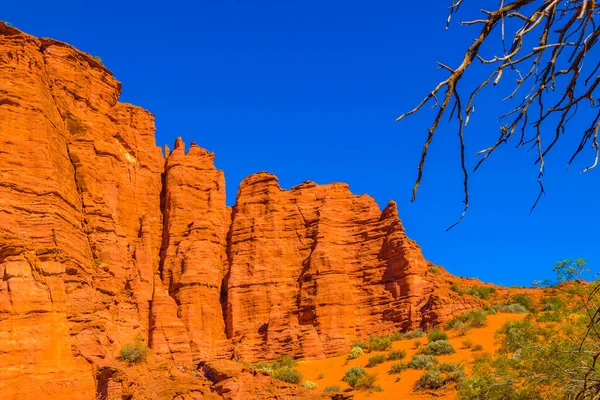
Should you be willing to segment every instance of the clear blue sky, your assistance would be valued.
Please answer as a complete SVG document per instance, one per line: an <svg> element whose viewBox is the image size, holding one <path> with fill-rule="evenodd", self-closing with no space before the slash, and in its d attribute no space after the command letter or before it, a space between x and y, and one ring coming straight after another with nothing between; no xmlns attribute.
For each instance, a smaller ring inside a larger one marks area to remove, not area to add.
<svg viewBox="0 0 600 400"><path fill-rule="evenodd" d="M238 184L246 175L263 170L275 173L285 189L310 179L320 183L344 181L355 194L368 193L383 207L391 199L396 200L408 234L422 246L425 256L453 273L507 285L529 285L533 280L551 276L553 263L567 257L586 257L591 268L598 271L600 171L579 174L590 157L565 170L573 140L547 159L546 196L530 217L528 212L538 192L533 155L507 147L471 178L471 209L462 223L449 232L444 231L462 213L462 177L458 162L456 131L444 124L434 144L417 201L409 202L421 148L431 116L428 111L398 124L394 118L414 106L445 72L436 69L435 60L455 65L460 50L473 39L474 31L455 25L445 32L446 2L293 0L133 1L33 1L3 3L0 18L33 35L60 39L101 58L123 84L122 100L145 107L156 115L157 144L172 144L179 135L216 153L216 165L225 171L229 205L234 202ZM467 132L469 165L474 166L473 154L494 139L497 132L496 103L481 100Z"/></svg>

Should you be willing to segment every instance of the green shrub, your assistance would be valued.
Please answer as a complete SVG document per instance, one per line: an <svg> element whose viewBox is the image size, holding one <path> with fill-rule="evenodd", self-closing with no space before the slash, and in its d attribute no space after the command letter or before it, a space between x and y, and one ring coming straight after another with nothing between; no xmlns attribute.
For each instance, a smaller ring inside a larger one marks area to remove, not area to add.
<svg viewBox="0 0 600 400"><path fill-rule="evenodd" d="M306 389L314 390L318 388L318 385L315 383L311 381L306 381L300 386Z"/></svg>
<svg viewBox="0 0 600 400"><path fill-rule="evenodd" d="M406 356L406 351L404 350L393 350L388 354L387 359L390 360L401 360L405 358Z"/></svg>
<svg viewBox="0 0 600 400"><path fill-rule="evenodd" d="M437 340L429 343L420 351L424 354L429 355L441 355L454 354L455 350L451 343L446 340Z"/></svg>
<svg viewBox="0 0 600 400"><path fill-rule="evenodd" d="M514 294L511 299L513 304L514 303L519 304L529 311L531 312L535 312L535 307L533 298L530 295L521 293L519 294Z"/></svg>
<svg viewBox="0 0 600 400"><path fill-rule="evenodd" d="M472 351L482 351L484 349L482 345L481 344L477 344L473 346L472 347Z"/></svg>
<svg viewBox="0 0 600 400"><path fill-rule="evenodd" d="M137 364L145 361L150 352L149 347L145 346L141 338L134 338L134 344L126 344L121 348L119 358L122 361L126 361L132 364Z"/></svg>
<svg viewBox="0 0 600 400"><path fill-rule="evenodd" d="M404 363L393 363L389 371L389 374L396 374L400 373L407 368L407 365Z"/></svg>
<svg viewBox="0 0 600 400"><path fill-rule="evenodd" d="M404 338L407 339L413 339L420 338L424 336L424 331L420 328L416 328L415 330L409 331L404 334Z"/></svg>
<svg viewBox="0 0 600 400"><path fill-rule="evenodd" d="M275 369L271 375L274 378L280 380L284 382L295 384L299 384L302 380L302 375L297 371L287 366L285 366Z"/></svg>
<svg viewBox="0 0 600 400"><path fill-rule="evenodd" d="M99 56L94 56L94 57L98 62L102 63L103 61L101 57Z"/></svg>
<svg viewBox="0 0 600 400"><path fill-rule="evenodd" d="M528 311L525 307L520 304L515 303L515 304L504 305L500 307L500 311L506 313L526 314Z"/></svg>
<svg viewBox="0 0 600 400"><path fill-rule="evenodd" d="M453 283L450 287L451 290L457 293L462 294L462 290L460 288L457 284Z"/></svg>
<svg viewBox="0 0 600 400"><path fill-rule="evenodd" d="M439 362L437 358L429 355L414 355L410 362L407 365L408 368L415 369L426 369L430 368L434 366Z"/></svg>
<svg viewBox="0 0 600 400"><path fill-rule="evenodd" d="M391 340L393 341L397 341L404 340L405 338L405 334L401 332L394 332L390 337Z"/></svg>
<svg viewBox="0 0 600 400"><path fill-rule="evenodd" d="M390 337L386 336L372 336L369 338L368 345L368 351L384 351L388 350L391 346L392 345L392 341Z"/></svg>
<svg viewBox="0 0 600 400"><path fill-rule="evenodd" d="M342 392L342 390L340 386L339 386L331 385L333 386L329 386L325 387L324 392L328 393L337 392Z"/></svg>
<svg viewBox="0 0 600 400"><path fill-rule="evenodd" d="M421 341L417 340L414 343L415 350L416 349L418 349L421 345L422 344Z"/></svg>
<svg viewBox="0 0 600 400"><path fill-rule="evenodd" d="M469 349L470 348L473 346L473 342L469 339L464 339L462 342L463 348Z"/></svg>
<svg viewBox="0 0 600 400"><path fill-rule="evenodd" d="M558 322L562 320L566 314L566 302L562 299L558 297L553 296L551 297L546 297L541 299L540 303L542 307L542 312L537 315L537 320L541 322Z"/></svg>
<svg viewBox="0 0 600 400"><path fill-rule="evenodd" d="M386 359L385 355L381 354L378 354L373 356L368 359L368 363L366 366L370 368L382 363L386 361Z"/></svg>
<svg viewBox="0 0 600 400"><path fill-rule="evenodd" d="M368 374L360 376L355 384L354 388L358 390L373 390L382 391L381 387L375 385L377 378L377 374L373 373L374 374Z"/></svg>
<svg viewBox="0 0 600 400"><path fill-rule="evenodd" d="M491 294L492 294L496 293L496 289L492 287L486 287L477 285L473 285L469 287L464 291L464 292L473 296L480 299L488 300L491 296Z"/></svg>
<svg viewBox="0 0 600 400"><path fill-rule="evenodd" d="M491 305L485 305L484 307L483 305L483 310L489 315L493 315L497 314L498 311L497 311L496 307L495 307Z"/></svg>
<svg viewBox="0 0 600 400"><path fill-rule="evenodd" d="M348 354L347 359L352 360L350 359L355 359L363 355L364 353L362 348L357 346L355 346L351 348Z"/></svg>
<svg viewBox="0 0 600 400"><path fill-rule="evenodd" d="M288 355L280 355L276 358L275 365L276 363L276 368L287 367L292 368L296 366L297 365L297 361L292 357Z"/></svg>
<svg viewBox="0 0 600 400"><path fill-rule="evenodd" d="M366 375L366 373L365 369L359 366L355 366L347 370L343 379L342 380L346 382L352 387L354 388L359 378L365 375Z"/></svg>
<svg viewBox="0 0 600 400"><path fill-rule="evenodd" d="M436 366L424 372L420 379L417 382L415 386L415 390L420 390L424 389L435 390L452 383L461 383L464 379L464 373L458 365L449 363L443 363L438 366Z"/></svg>
<svg viewBox="0 0 600 400"><path fill-rule="evenodd" d="M446 340L448 339L448 335L444 332L443 332L436 330L431 332L427 335L428 341L428 342L432 342L442 340Z"/></svg>
<svg viewBox="0 0 600 400"><path fill-rule="evenodd" d="M448 329L456 328L458 324L468 324L469 327L477 328L486 326L487 322L487 313L482 309L472 309L465 313L457 315L451 320L446 324L445 328Z"/></svg>
<svg viewBox="0 0 600 400"><path fill-rule="evenodd" d="M432 274L437 275L439 274L439 268L436 266L434 265L430 265L428 269L428 272Z"/></svg>

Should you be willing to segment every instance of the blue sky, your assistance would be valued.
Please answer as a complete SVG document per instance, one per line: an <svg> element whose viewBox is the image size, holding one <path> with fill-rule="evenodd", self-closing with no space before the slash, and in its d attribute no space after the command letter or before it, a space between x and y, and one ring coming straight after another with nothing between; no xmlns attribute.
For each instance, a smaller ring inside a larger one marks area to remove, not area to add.
<svg viewBox="0 0 600 400"><path fill-rule="evenodd" d="M371 194L382 207L393 198L409 235L421 245L426 257L455 274L507 285L529 285L533 280L551 276L552 265L562 258L584 257L595 271L600 263L597 229L599 222L600 170L579 174L593 155L589 151L569 169L564 168L575 145L568 132L563 146L547 159L545 182L547 194L530 217L529 210L538 193L534 155L507 146L471 177L471 207L463 222L449 232L444 231L462 212L462 177L458 159L458 141L454 127L443 124L434 142L416 203L409 202L420 153L432 115L429 110L398 124L394 118L415 105L446 73L436 69L435 60L455 66L462 49L471 42L475 30L456 25L445 31L446 3L308 0L270 1L156 1L50 2L34 1L3 3L0 18L31 34L62 40L101 58L123 84L122 100L141 106L156 114L157 144L172 144L178 135L216 153L216 166L225 171L229 204L233 204L239 182L249 174L265 170L276 174L285 189L310 179L319 183L346 181L355 194ZM496 94L492 89L483 95L467 131L467 163L472 168L476 160L472 154L494 141L498 126ZM574 135L581 126L577 119L571 125Z"/></svg>

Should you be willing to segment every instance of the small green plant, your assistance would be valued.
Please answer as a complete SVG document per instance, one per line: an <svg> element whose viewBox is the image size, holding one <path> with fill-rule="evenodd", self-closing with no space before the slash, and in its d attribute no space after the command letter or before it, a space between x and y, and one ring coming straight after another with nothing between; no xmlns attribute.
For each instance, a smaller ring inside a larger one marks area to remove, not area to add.
<svg viewBox="0 0 600 400"><path fill-rule="evenodd" d="M300 386L306 389L314 390L318 388L318 385L315 383L311 381L306 381Z"/></svg>
<svg viewBox="0 0 600 400"><path fill-rule="evenodd" d="M357 341L353 343L351 347L354 348L354 347L358 347L364 350L368 351L369 347L369 344L365 342Z"/></svg>
<svg viewBox="0 0 600 400"><path fill-rule="evenodd" d="M501 306L499 310L502 312L506 313L527 314L528 310L520 304L515 303L513 304L505 305Z"/></svg>
<svg viewBox="0 0 600 400"><path fill-rule="evenodd" d="M346 382L352 387L354 388L360 377L361 377L367 374L367 373L364 368L363 368L359 366L355 366L347 370L343 379L342 380Z"/></svg>
<svg viewBox="0 0 600 400"><path fill-rule="evenodd" d="M511 303L519 304L524 307L524 308L530 312L535 312L534 300L531 296L527 294L520 293L518 294L514 294L511 299Z"/></svg>
<svg viewBox="0 0 600 400"><path fill-rule="evenodd" d="M420 390L425 389L434 390L439 389L449 384L456 384L462 382L465 377L464 373L458 365L449 363L443 363L438 366L436 366L424 372L420 379L417 382L415 386L415 390Z"/></svg>
<svg viewBox="0 0 600 400"><path fill-rule="evenodd" d="M332 386L326 386L324 390L323 391L327 393L343 392L340 386L330 385Z"/></svg>
<svg viewBox="0 0 600 400"><path fill-rule="evenodd" d="M452 283L450 287L450 291L451 290L459 294L461 294L463 293L459 286L455 283Z"/></svg>
<svg viewBox="0 0 600 400"><path fill-rule="evenodd" d="M274 378L288 383L295 384L299 384L302 380L302 375L297 371L292 368L287 366L284 366L274 370L271 375Z"/></svg>
<svg viewBox="0 0 600 400"><path fill-rule="evenodd" d="M431 355L441 355L454 354L455 350L451 343L446 340L437 340L427 344L421 351L422 354Z"/></svg>
<svg viewBox="0 0 600 400"><path fill-rule="evenodd" d="M428 341L429 343L441 340L446 340L448 339L448 335L444 332L438 331L439 330L434 330L427 335Z"/></svg>
<svg viewBox="0 0 600 400"><path fill-rule="evenodd" d="M400 382L401 378L400 380L400 377L396 377L394 381L396 383Z"/></svg>
<svg viewBox="0 0 600 400"><path fill-rule="evenodd" d="M103 61L101 57L99 56L94 56L94 60L95 58L98 62L102 63Z"/></svg>
<svg viewBox="0 0 600 400"><path fill-rule="evenodd" d="M438 364L438 359L432 356L428 355L415 355L407 365L408 368L415 369L428 369Z"/></svg>
<svg viewBox="0 0 600 400"><path fill-rule="evenodd" d="M491 296L492 294L496 293L496 289L492 287L488 287L476 285L472 285L464 290L464 292L473 296L480 299L488 300Z"/></svg>
<svg viewBox="0 0 600 400"><path fill-rule="evenodd" d="M316 379L318 380L322 380L325 376L324 372L321 371L317 377Z"/></svg>
<svg viewBox="0 0 600 400"><path fill-rule="evenodd" d="M487 313L482 309L472 309L465 313L456 316L446 324L445 329L457 328L457 325L460 326L459 324L467 325L470 328L475 328L484 327L487 323Z"/></svg>
<svg viewBox="0 0 600 400"><path fill-rule="evenodd" d="M351 348L347 356L347 359L350 360L358 358L364 354L364 352L362 348L357 346L355 346Z"/></svg>
<svg viewBox="0 0 600 400"><path fill-rule="evenodd" d="M404 339L413 339L420 338L424 336L424 331L420 328L416 328L415 330L409 331L404 334Z"/></svg>
<svg viewBox="0 0 600 400"><path fill-rule="evenodd" d="M373 390L378 391L382 391L382 388L376 385L375 384L377 380L377 374L375 373L371 374L367 374L360 376L355 384L354 388L358 390L370 391Z"/></svg>
<svg viewBox="0 0 600 400"><path fill-rule="evenodd" d="M148 347L144 345L142 338L135 338L133 344L125 344L121 349L119 357L120 360L129 362L131 364L138 364L146 361L148 354L149 356L150 351Z"/></svg>
<svg viewBox="0 0 600 400"><path fill-rule="evenodd" d="M482 345L481 344L477 344L473 346L472 347L472 351L482 351L484 349Z"/></svg>
<svg viewBox="0 0 600 400"><path fill-rule="evenodd" d="M414 343L414 347L415 349L419 349L419 348L421 345L422 344L421 341L417 340Z"/></svg>
<svg viewBox="0 0 600 400"><path fill-rule="evenodd" d="M276 362L276 368L287 367L292 368L296 366L297 365L297 361L292 357L284 354L285 355L279 355L276 359L275 364Z"/></svg>
<svg viewBox="0 0 600 400"><path fill-rule="evenodd" d="M384 351L388 350L391 346L392 345L392 341L390 337L386 336L372 336L369 338L368 345L368 351Z"/></svg>
<svg viewBox="0 0 600 400"><path fill-rule="evenodd" d="M439 275L439 268L437 266L433 265L432 265L428 267L428 272L435 275Z"/></svg>
<svg viewBox="0 0 600 400"><path fill-rule="evenodd" d="M472 347L473 346L473 342L469 339L464 339L462 342L463 348L468 349Z"/></svg>
<svg viewBox="0 0 600 400"><path fill-rule="evenodd" d="M406 356L406 351L404 350L393 350L388 354L387 359L390 360L401 360L405 358Z"/></svg>
<svg viewBox="0 0 600 400"><path fill-rule="evenodd" d="M379 354L372 356L368 359L368 364L365 366L370 368L382 363L386 361L386 356L382 354Z"/></svg>
<svg viewBox="0 0 600 400"><path fill-rule="evenodd" d="M390 374L398 374L400 373L407 368L407 365L404 363L393 363L390 368L389 373Z"/></svg>

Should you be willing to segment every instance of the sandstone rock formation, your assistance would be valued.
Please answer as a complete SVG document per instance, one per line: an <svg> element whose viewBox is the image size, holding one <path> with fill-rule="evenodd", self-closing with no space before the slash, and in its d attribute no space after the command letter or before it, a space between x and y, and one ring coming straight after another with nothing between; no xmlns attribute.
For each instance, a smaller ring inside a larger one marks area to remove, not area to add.
<svg viewBox="0 0 600 400"><path fill-rule="evenodd" d="M393 202L382 211L371 197L353 195L345 184L317 185L309 181L288 191L280 188L275 177L264 172L249 177L241 184L234 209L226 207L224 174L213 166L213 154L193 144L187 152L180 138L165 155L155 143L153 115L140 108L119 102L120 84L98 60L66 44L32 37L0 22L0 399L52 397L58 399L120 398L131 390L143 399L161 393L157 398L206 398L224 396L242 384L250 391L238 398L254 398L261 388L246 371L235 382L217 387L195 371L201 362L235 358L254 361L286 353L299 357L324 357L345 352L352 341L370 334L432 324L478 303L449 292L442 277L431 274L418 246L406 236ZM146 372L128 368L117 359L120 347L139 336L154 352ZM146 386L134 382L145 379Z"/></svg>

